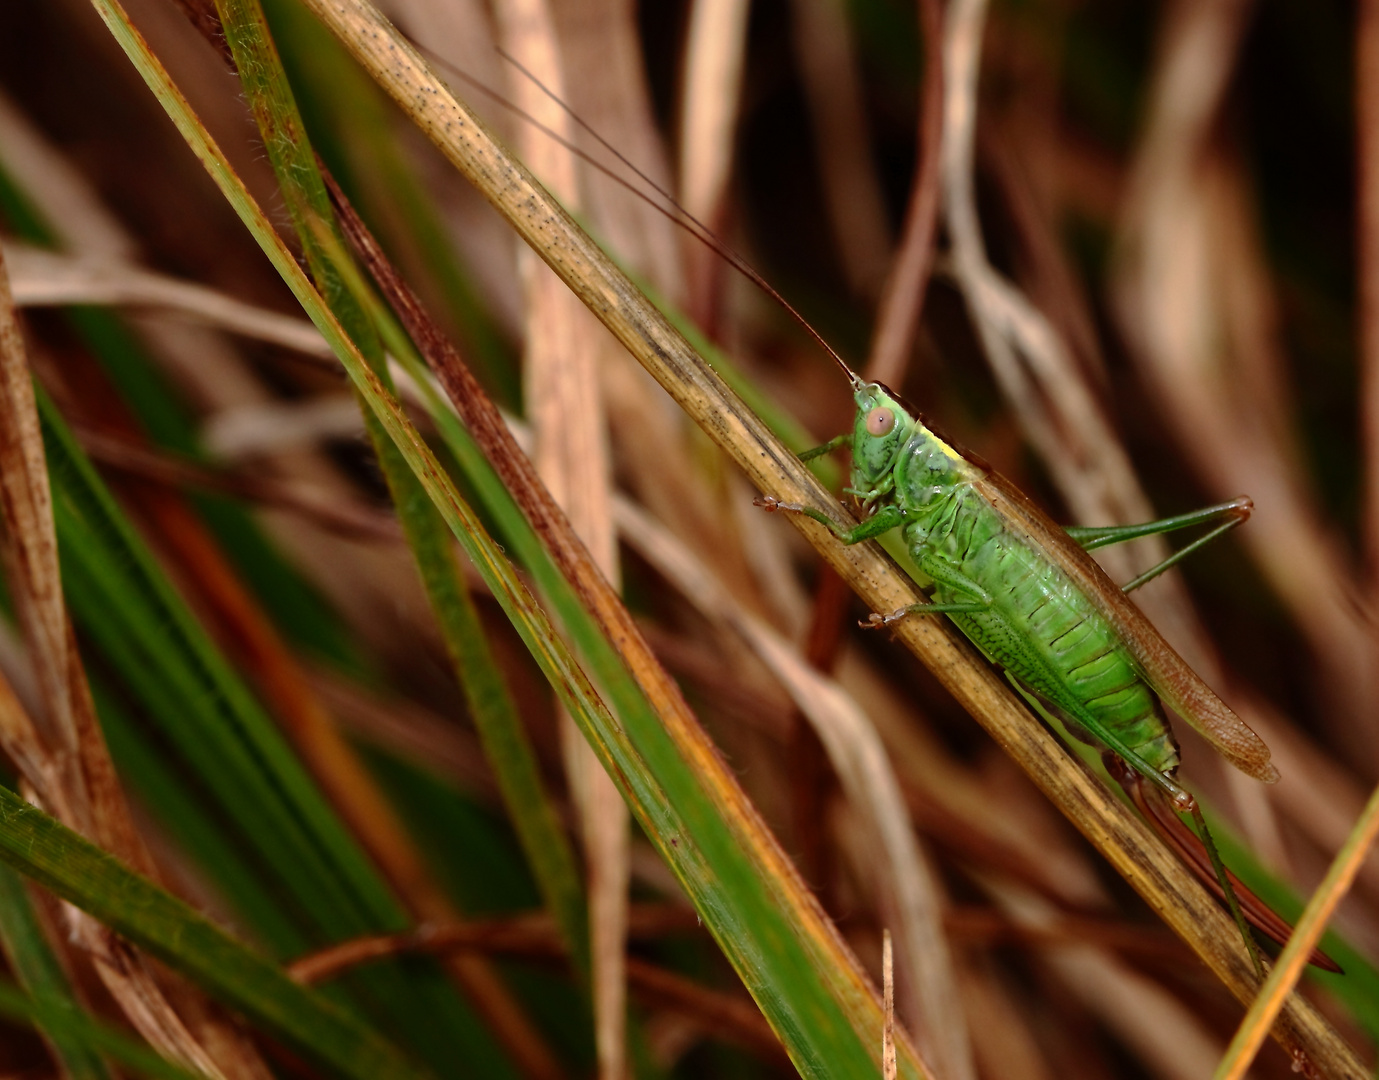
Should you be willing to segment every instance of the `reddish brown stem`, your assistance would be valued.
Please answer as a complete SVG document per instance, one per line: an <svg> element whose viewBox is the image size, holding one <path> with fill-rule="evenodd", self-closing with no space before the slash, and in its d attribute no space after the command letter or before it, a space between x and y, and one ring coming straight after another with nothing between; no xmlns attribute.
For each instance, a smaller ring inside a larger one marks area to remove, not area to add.
<svg viewBox="0 0 1379 1080"><path fill-rule="evenodd" d="M1218 900L1225 901L1225 891L1214 870L1203 842L1177 815L1160 789L1145 783L1140 775L1123 766L1111 771L1145 818L1207 887ZM1292 927L1255 894L1228 868L1226 874L1247 922L1271 940L1281 945L1286 944L1292 933ZM1320 949L1312 951L1309 962L1318 968L1339 973L1343 969Z"/></svg>

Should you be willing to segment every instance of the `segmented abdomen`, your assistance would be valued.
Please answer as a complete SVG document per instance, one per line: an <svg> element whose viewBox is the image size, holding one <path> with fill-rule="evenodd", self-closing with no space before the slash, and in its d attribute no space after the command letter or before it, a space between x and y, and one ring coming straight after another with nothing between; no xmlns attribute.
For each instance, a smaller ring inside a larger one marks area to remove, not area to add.
<svg viewBox="0 0 1379 1080"><path fill-rule="evenodd" d="M1177 747L1154 693L1145 682L1120 637L1058 567L1009 533L977 493L964 489L954 493L954 504L906 535L918 564L928 572L945 567L954 569L992 596L988 612L952 614L953 621L985 654L1085 730L1076 733L1104 746L1108 735L1120 741L1158 771L1169 771L1178 765ZM934 602L966 602L974 597L940 583L935 589Z"/></svg>

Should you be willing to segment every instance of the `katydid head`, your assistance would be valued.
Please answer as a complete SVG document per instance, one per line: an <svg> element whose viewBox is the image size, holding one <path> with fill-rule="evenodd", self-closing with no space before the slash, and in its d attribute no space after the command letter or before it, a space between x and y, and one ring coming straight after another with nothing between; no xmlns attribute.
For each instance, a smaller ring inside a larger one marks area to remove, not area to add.
<svg viewBox="0 0 1379 1080"><path fill-rule="evenodd" d="M970 459L926 424L920 413L882 383L859 382L854 397L857 407L852 439L853 465L849 493L858 496L867 505L894 491L909 510L919 510L952 490L954 485L980 473L985 467Z"/></svg>
<svg viewBox="0 0 1379 1080"><path fill-rule="evenodd" d="M853 433L851 490L865 498L872 493L879 494L889 490L893 483L891 476L897 458L916 422L910 412L895 394L879 383L865 383L854 376L857 411Z"/></svg>

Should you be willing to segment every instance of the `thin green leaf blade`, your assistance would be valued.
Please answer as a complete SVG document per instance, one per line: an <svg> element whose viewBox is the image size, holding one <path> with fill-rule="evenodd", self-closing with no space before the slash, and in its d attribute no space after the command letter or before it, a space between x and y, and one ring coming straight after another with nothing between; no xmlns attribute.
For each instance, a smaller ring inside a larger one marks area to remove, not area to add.
<svg viewBox="0 0 1379 1080"><path fill-rule="evenodd" d="M352 1013L292 981L280 968L240 943L182 901L165 892L9 790L0 787L0 859L175 968L225 1004L230 1005L262 1027L345 1077L411 1079L427 1075Z"/></svg>

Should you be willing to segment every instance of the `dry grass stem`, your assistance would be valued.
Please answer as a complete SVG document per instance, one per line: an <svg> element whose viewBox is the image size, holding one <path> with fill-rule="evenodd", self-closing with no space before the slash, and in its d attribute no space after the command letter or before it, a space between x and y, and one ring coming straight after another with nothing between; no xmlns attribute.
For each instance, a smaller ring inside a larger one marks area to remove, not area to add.
<svg viewBox="0 0 1379 1080"><path fill-rule="evenodd" d="M679 133L679 168L677 189L686 212L717 231L724 221L725 193L734 157L749 7L747 0L696 0L691 9L686 48ZM690 311L703 323L712 326L715 284L723 279L721 263L699 245L686 249L692 287Z"/></svg>
<svg viewBox="0 0 1379 1080"><path fill-rule="evenodd" d="M532 251L523 246L517 255L527 302L526 340L523 359L526 406L534 437L533 463L603 576L616 588L620 576L609 501L611 476L598 360L603 332L589 313ZM629 821L619 792L568 715L560 723L567 773L580 813L586 865L592 978L599 1071L602 1080L622 1080L627 1071L625 945L629 876ZM545 0L501 0L496 7L500 44L537 82L514 73L513 99L528 114L569 143L573 135L569 114L556 102L566 97L563 69L552 13ZM519 132L519 145L534 171L570 211L580 210L579 163L564 147L529 127Z"/></svg>
<svg viewBox="0 0 1379 1080"><path fill-rule="evenodd" d="M889 930L884 930L883 935L883 1003L885 1016L882 1043L882 1073L884 1080L896 1080L896 1064L894 1044L894 980L892 942Z"/></svg>

